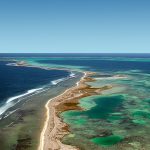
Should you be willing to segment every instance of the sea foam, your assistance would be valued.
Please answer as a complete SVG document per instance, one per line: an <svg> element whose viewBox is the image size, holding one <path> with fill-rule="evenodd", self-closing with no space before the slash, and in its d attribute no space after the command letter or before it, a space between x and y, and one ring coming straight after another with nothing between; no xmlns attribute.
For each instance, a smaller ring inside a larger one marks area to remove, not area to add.
<svg viewBox="0 0 150 150"><path fill-rule="evenodd" d="M57 85L57 84L66 80L70 78L74 78L75 77L75 73L71 72L69 76L70 77L62 78L55 80L51 81L52 86L53 85Z"/></svg>
<svg viewBox="0 0 150 150"><path fill-rule="evenodd" d="M42 88L38 88L29 90L26 92L22 94L8 98L6 102L0 107L0 115L1 115L7 111L8 109L12 107L20 101L20 99L24 98L25 96L29 96L43 91L44 87ZM55 80L51 81L52 86L53 85L57 85L57 84L66 80L70 78L74 78L75 76L75 75L72 71L68 77Z"/></svg>
<svg viewBox="0 0 150 150"><path fill-rule="evenodd" d="M19 98L24 98L26 96L31 95L37 93L43 89L44 88L35 88L37 89L32 89L27 91L26 93L15 96L8 99L5 103L6 104L3 104L0 108L0 115L1 115L10 108L14 106L18 101L17 102L15 101L21 99Z"/></svg>
<svg viewBox="0 0 150 150"><path fill-rule="evenodd" d="M17 99L25 96L33 93L43 89L44 88L38 88L36 89L28 90L26 93L16 96L10 98L5 102L8 103Z"/></svg>
<svg viewBox="0 0 150 150"><path fill-rule="evenodd" d="M75 73L71 72L70 77L75 77Z"/></svg>
<svg viewBox="0 0 150 150"><path fill-rule="evenodd" d="M52 85L56 85L61 82L66 80L68 78L63 78L59 79L51 81Z"/></svg>

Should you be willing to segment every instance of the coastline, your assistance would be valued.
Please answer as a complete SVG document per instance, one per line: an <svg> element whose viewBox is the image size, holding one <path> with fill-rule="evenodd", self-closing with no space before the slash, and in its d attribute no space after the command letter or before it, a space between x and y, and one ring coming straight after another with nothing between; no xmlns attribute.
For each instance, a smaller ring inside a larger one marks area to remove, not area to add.
<svg viewBox="0 0 150 150"><path fill-rule="evenodd" d="M77 71L77 76L61 82L56 86L54 85L42 92L29 96L27 96L14 106L8 110L5 116L10 115L1 119L0 124L0 149L7 150L14 149L18 150L23 149L33 150L38 149L40 139L42 135L43 147L42 150L63 149L81 149L90 150L109 149L114 150L118 149L122 150L131 149L150 149L149 140L150 142L150 125L149 127L150 119L150 110L149 103L150 105L149 84L150 86L149 73L150 68L148 64L144 63L144 66L141 62L137 64L126 62L125 68L120 68L121 62L114 59L112 62L101 63L101 61L95 62L90 59L94 56L89 57L86 65L88 65L89 69L85 67L83 70ZM84 69L87 70L95 71L97 73L84 79L83 74ZM44 72L44 66L50 69L54 66L41 62L41 68ZM31 61L28 62L33 66L30 69L35 66L39 68L37 64ZM46 122L47 119L47 124L43 130L43 127ZM74 72L74 67L69 70ZM68 64L74 60L68 60ZM106 85L110 85L110 87L103 87ZM101 87L101 89L92 89L93 88L97 88ZM79 58L73 62L75 62L81 59ZM14 68L19 70L19 66ZM44 147L46 142L47 149ZM113 61L115 65L112 68ZM81 64L80 61L76 63ZM91 82L93 78L95 81Z"/></svg>
<svg viewBox="0 0 150 150"><path fill-rule="evenodd" d="M37 66L31 65L24 61L11 60L15 62L16 63L10 63L5 65L11 66L22 67L31 67L40 69L49 70L63 70L68 72L69 74L70 72L70 75L66 77L61 78L51 81L51 85L57 85L59 83L69 79L70 78L74 78L75 76L75 75L72 71L68 69L64 69L44 67ZM41 87L37 87L29 89L26 91L20 94L7 98L6 104L19 98L23 98L23 99L27 97L28 96L29 96L39 93L37 92L42 92L44 91L44 87L47 87L43 85ZM18 103L14 103L14 104L9 107L8 107L4 105L2 107L2 111L0 112L0 116L4 114L5 112L16 104ZM0 117L0 119L2 118L4 117ZM9 60L4 60L7 61ZM18 102L20 102L19 100Z"/></svg>
<svg viewBox="0 0 150 150"><path fill-rule="evenodd" d="M46 84L41 85L34 88L35 87L28 89L24 90L26 91L21 92L18 94L11 96L10 95L7 99L6 97L6 102L1 106L0 115L0 120L5 117L9 115L5 114L7 115L2 115L4 114L12 107L16 105L16 104L21 101L16 99L25 99L25 98L33 95L39 93L43 92L46 88L47 91L48 87L45 87L49 84L53 85L57 85L58 83L62 82L71 78L74 78L75 76L76 75L69 70L52 68L50 68L40 67L28 64L27 62L23 61L11 60L17 62L15 63L5 64L9 66L24 67L31 67L39 69L48 70L59 70L66 71L71 74L69 75L68 76L57 79L52 80L51 82L46 85ZM6 62L8 61L7 59ZM10 103L13 102L15 103Z"/></svg>
<svg viewBox="0 0 150 150"><path fill-rule="evenodd" d="M91 82L95 80L89 76L96 74L93 72L84 72L84 76L76 83L76 86L70 88L61 94L49 100L48 101L45 106L46 110L46 120L45 120L43 129L40 136L40 141L39 145L38 150L45 150L49 149L52 150L56 149L67 150L78 150L78 148L70 145L66 145L61 142L62 138L69 133L68 125L65 123L63 121L60 117L59 114L65 111L70 110L81 110L83 109L78 106L80 98L81 98L93 95L99 94L102 92L100 91L106 90L111 88L113 87L107 86L100 88L93 88L89 85L85 83L87 82Z"/></svg>
<svg viewBox="0 0 150 150"><path fill-rule="evenodd" d="M75 85L77 81L81 78L83 74L80 72L71 72L71 70L68 70L68 73L75 73L75 76L68 75L67 79L61 82L56 86L52 84L51 88L47 87L45 88L47 89L41 92L37 92L36 94L31 94L30 96L26 96L20 101L15 105L7 110L5 114L8 116L6 117L1 119L0 124L1 129L0 132L1 137L0 140L1 148L4 149L13 149L14 147L17 149L22 148L37 149L37 148L39 144L39 137L43 126L45 111L45 105L49 99L55 97L60 94L64 92L67 89ZM43 67L33 66L31 67L37 68L46 69ZM46 70L54 70L53 68L50 68ZM29 67L25 65L24 65L21 67ZM59 68L55 70L60 70ZM65 70L66 69L61 69L61 70Z"/></svg>
<svg viewBox="0 0 150 150"><path fill-rule="evenodd" d="M50 110L49 105L50 101L55 100L55 99L60 97L61 96L62 96L72 88L70 88L66 90L61 94L49 100L48 101L45 106L46 110L46 118L43 129L40 136L40 141L39 145L38 150L44 150L44 146L45 134L48 127L48 124L50 116ZM84 76L82 77L80 81L77 82L75 87L78 86L79 86L81 80L83 80L86 75L85 71L84 73Z"/></svg>

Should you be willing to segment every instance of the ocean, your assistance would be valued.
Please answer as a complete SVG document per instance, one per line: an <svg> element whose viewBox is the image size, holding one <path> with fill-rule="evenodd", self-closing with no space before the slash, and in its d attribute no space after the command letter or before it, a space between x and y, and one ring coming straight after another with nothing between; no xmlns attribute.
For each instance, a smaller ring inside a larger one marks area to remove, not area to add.
<svg viewBox="0 0 150 150"><path fill-rule="evenodd" d="M44 58L35 59L34 61L40 64L43 64L53 66L53 65L62 68L69 68L75 70L89 71L93 71L97 73L97 75L92 77L96 79L96 82L88 83L94 87L102 87L110 84L113 88L109 90L104 91L99 95L82 98L79 105L83 108L83 111L71 111L63 112L61 116L65 122L69 125L70 134L63 138L63 143L79 147L81 149L91 150L92 149L98 150L105 149L113 150L120 149L118 150L135 149L150 149L149 141L150 139L150 126L149 128L150 120L150 62L150 54L90 54L79 54L75 56L67 54L70 56L59 56L51 58Z"/></svg>
<svg viewBox="0 0 150 150"><path fill-rule="evenodd" d="M20 67L8 65L9 64L13 63L9 61L0 61L0 115L1 115L8 109L16 103L26 96L28 96L39 92L49 86L54 85L68 77L69 77L70 73L71 72L60 70L47 70L38 68L24 67Z"/></svg>
<svg viewBox="0 0 150 150"><path fill-rule="evenodd" d="M30 107L27 103L25 109L30 111L30 116L37 114L32 112L34 110L39 111L46 101L46 97L54 93L55 96L65 89L70 87L76 83L80 79L81 75L75 79L72 72L79 73L85 71L92 71L98 73L92 77L97 80L88 84L94 87L102 87L110 84L113 88L105 91L103 91L98 95L81 98L79 106L83 107L83 111L68 111L61 113L61 117L69 126L70 133L63 138L63 143L79 147L80 149L87 150L95 149L96 150L101 150L105 149L112 150L143 149L150 149L149 141L150 141L150 98L150 54L1 54L1 60L23 60L36 67L55 68L62 69L60 70L46 70L38 68L6 66L8 62L0 61L0 71L3 73L0 76L1 90L6 92L0 92L1 96L1 106L7 103L8 100L11 100L15 97L27 93L31 90L43 88L43 86L50 90L46 93L38 93L36 98L31 98ZM35 132L38 130L34 122L31 126L35 127ZM19 131L19 137L23 135L28 136ZM64 78L73 76L73 78L69 78L69 81L64 79ZM10 146L15 141L9 140ZM17 129L20 124L20 119L17 123ZM32 105L36 105L33 110ZM26 127L27 132L30 127ZM44 102L40 101L45 98ZM30 118L28 122L32 122ZM21 87L19 89L19 83ZM3 89L5 84L5 90ZM37 141L31 143L36 143Z"/></svg>

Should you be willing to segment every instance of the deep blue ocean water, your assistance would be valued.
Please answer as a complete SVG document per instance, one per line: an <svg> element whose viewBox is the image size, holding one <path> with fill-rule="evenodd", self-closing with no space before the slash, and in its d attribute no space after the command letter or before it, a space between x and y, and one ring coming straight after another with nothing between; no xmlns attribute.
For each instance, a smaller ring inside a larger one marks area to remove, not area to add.
<svg viewBox="0 0 150 150"><path fill-rule="evenodd" d="M103 57L101 58L106 57L119 57L134 58L150 58L150 53L0 53L0 56L1 58L10 57L8 58L13 57L29 57L27 58L34 57L78 57L76 58L81 57Z"/></svg>
<svg viewBox="0 0 150 150"><path fill-rule="evenodd" d="M19 96L20 95L29 93L29 94L39 89L48 84L51 84L51 81L67 77L70 73L68 71L58 70L46 70L38 68L25 67L21 67L11 66L7 65L7 64L12 62L4 61L0 61L0 106L1 106L5 106L5 103L11 101L15 100L15 96ZM0 107L0 111L2 111L6 109Z"/></svg>
<svg viewBox="0 0 150 150"><path fill-rule="evenodd" d="M90 57L85 55L83 58L83 55L77 55L81 58L78 58L74 57L74 59L69 57L65 59L59 58L61 59L54 60L50 59L44 60L37 60L39 63L52 64L62 65L81 66L86 70L88 69L92 71L98 71L113 72L117 71L136 70L141 70L144 72L150 73L150 55L148 54L134 54L136 55L130 54L126 55L122 54L114 55L115 54L109 55L111 54L106 55L106 53L103 57L103 55L97 55L95 54Z"/></svg>

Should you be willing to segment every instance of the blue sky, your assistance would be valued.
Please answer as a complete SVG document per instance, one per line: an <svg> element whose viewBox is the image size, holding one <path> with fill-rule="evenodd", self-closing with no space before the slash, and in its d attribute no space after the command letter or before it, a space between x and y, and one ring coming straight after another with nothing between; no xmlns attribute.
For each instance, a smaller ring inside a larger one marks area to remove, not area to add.
<svg viewBox="0 0 150 150"><path fill-rule="evenodd" d="M36 53L43 52L53 53L58 52L80 52L84 53L89 52L109 53L116 52L125 53L132 52L150 52L150 0L4 0L0 2L0 52L38 52Z"/></svg>

